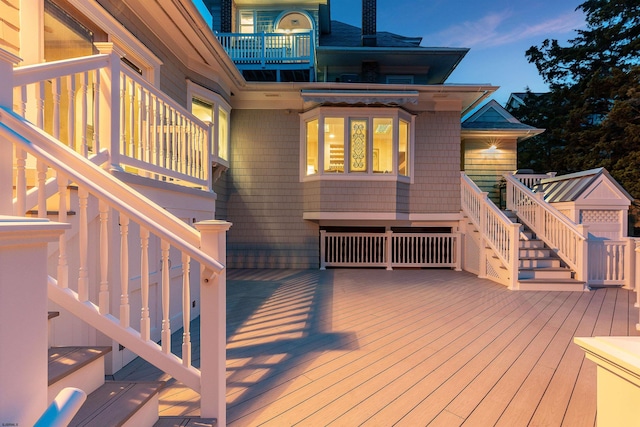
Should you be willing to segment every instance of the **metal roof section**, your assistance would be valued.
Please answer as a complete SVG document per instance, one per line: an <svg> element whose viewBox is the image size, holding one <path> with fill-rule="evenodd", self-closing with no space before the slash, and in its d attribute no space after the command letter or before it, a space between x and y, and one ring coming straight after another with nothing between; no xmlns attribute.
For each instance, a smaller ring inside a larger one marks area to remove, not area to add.
<svg viewBox="0 0 640 427"><path fill-rule="evenodd" d="M477 134L500 132L520 138L520 140L537 135L545 131L543 129L539 129L521 122L511 114L495 100L491 100L482 107L462 123L462 133L466 136L479 136Z"/></svg>
<svg viewBox="0 0 640 427"><path fill-rule="evenodd" d="M609 185L607 189L611 194L611 190L616 190L620 193L611 198L611 200L625 198L630 202L634 200L625 189L614 179L613 179L605 168L598 168L585 171L543 179L534 191L539 192L541 191L545 193L544 200L550 203L573 202L587 197L595 191L598 186L598 182L602 182L603 178ZM601 198L605 195L600 191L599 197Z"/></svg>

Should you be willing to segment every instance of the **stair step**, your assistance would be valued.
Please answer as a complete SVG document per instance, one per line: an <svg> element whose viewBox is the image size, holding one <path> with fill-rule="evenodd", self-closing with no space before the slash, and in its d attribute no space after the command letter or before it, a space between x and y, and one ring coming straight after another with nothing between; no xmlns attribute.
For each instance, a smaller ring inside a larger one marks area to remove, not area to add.
<svg viewBox="0 0 640 427"><path fill-rule="evenodd" d="M172 417L160 417L158 421L154 425L154 427L215 427L217 424L217 420L213 418L198 418L178 416L174 416Z"/></svg>
<svg viewBox="0 0 640 427"><path fill-rule="evenodd" d="M545 246L543 241L538 239L532 239L528 240L520 240L520 249L539 248L544 248Z"/></svg>
<svg viewBox="0 0 640 427"><path fill-rule="evenodd" d="M551 254L551 249L545 248L519 248L519 253L521 258L549 258Z"/></svg>
<svg viewBox="0 0 640 427"><path fill-rule="evenodd" d="M559 279L555 280L541 279L525 279L523 280L518 280L518 289L522 291L581 291L579 292L585 291L585 282L580 281L573 279Z"/></svg>
<svg viewBox="0 0 640 427"><path fill-rule="evenodd" d="M559 268L561 264L560 259L552 257L527 257L525 258L521 257L519 261L519 265L520 269L539 268Z"/></svg>
<svg viewBox="0 0 640 427"><path fill-rule="evenodd" d="M573 274L572 270L562 267L538 267L536 268L521 268L518 275L519 279L540 279L553 280L560 279L560 280L573 278L572 274Z"/></svg>
<svg viewBox="0 0 640 427"><path fill-rule="evenodd" d="M104 381L105 370L103 357L111 351L111 347L81 347L73 346L71 347L52 347L48 349L48 395L49 401L52 401L61 390L66 387L76 387L81 389L87 393L90 393L102 385Z"/></svg>
<svg viewBox="0 0 640 427"><path fill-rule="evenodd" d="M165 382L117 382L107 382L89 395L86 401L68 426L87 426L104 427L127 426L152 426L158 419L158 392L164 386Z"/></svg>

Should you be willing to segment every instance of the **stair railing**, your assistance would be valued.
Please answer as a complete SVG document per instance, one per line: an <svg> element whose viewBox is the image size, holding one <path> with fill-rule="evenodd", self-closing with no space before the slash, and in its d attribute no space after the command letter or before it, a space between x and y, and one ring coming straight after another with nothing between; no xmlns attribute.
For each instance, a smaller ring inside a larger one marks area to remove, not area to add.
<svg viewBox="0 0 640 427"><path fill-rule="evenodd" d="M191 365L191 336L190 331L192 282L200 282L201 304L207 311L217 307L222 296L217 294L207 300L203 289L213 286L217 289L224 285L224 265L198 247L204 245L199 232L183 223L150 200L12 112L1 107L0 112L0 136L5 142L14 144L16 151L24 150L57 175L59 222L65 222L67 209L72 209L78 213L79 228L76 249L72 252L79 254L77 279L72 282L67 257L68 236L60 236L57 277L49 279L49 298L75 315L201 394L206 375ZM161 249L160 271L161 309L161 347L153 341L150 334L149 279L153 267L149 260L149 242L154 239L159 242ZM171 287L181 286L182 325L184 329L181 358L172 353L170 306ZM140 277L142 298L139 328L135 328L131 309L129 284L136 275ZM216 341L220 329L214 325L202 325L201 340ZM100 205L97 231L90 226L88 206L96 201ZM78 187L78 205L71 207L66 204L68 183ZM128 267L134 250L139 250L139 271L134 271ZM120 294L117 313L111 313L112 292ZM100 261L96 272L92 277L89 261L90 255ZM110 269L113 264L119 266L114 283L109 282ZM224 383L224 370L206 380ZM170 270L181 269L179 281L171 281ZM221 231L211 239L222 238L227 226L221 224ZM201 367L207 357L221 356L201 354ZM214 326L214 335L205 331L208 326ZM113 227L119 228L119 236L113 236ZM191 263L199 265L200 275ZM113 289L115 283L120 289ZM224 318L224 312L217 314ZM225 322L219 319L216 324Z"/></svg>
<svg viewBox="0 0 640 427"><path fill-rule="evenodd" d="M486 277L486 257L485 250L488 245L509 272L509 283L506 283L510 289L515 289L517 285L519 261L519 233L520 225L509 220L488 197L488 193L481 191L477 186L465 173L461 171L461 202L463 212L480 232L484 243L480 245L480 277Z"/></svg>
<svg viewBox="0 0 640 427"><path fill-rule="evenodd" d="M515 212L520 220L525 224L559 256L576 274L576 280L588 281L588 226L576 224L544 200L544 193L540 192L535 193L513 176L508 174L504 176L507 184L506 192L507 196L507 209Z"/></svg>
<svg viewBox="0 0 640 427"><path fill-rule="evenodd" d="M85 157L106 150L111 158L111 167L155 179L182 182L190 186L209 188L210 166L211 127L200 120L165 94L152 86L133 70L121 64L120 58L113 50L111 43L100 43L102 54L47 63L18 67L14 71L14 111Z"/></svg>

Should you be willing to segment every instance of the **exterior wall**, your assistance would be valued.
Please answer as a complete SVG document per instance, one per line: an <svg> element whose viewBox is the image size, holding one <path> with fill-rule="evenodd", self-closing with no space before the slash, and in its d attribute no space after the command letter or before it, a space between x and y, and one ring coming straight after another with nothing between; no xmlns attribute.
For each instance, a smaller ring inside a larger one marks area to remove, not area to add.
<svg viewBox="0 0 640 427"><path fill-rule="evenodd" d="M233 110L231 117L231 140L230 169L227 173L228 215L227 220L234 224L228 232L227 249L227 265L233 268L317 268L319 260L318 226L303 219L303 184L299 182L300 126L299 116L282 110Z"/></svg>
<svg viewBox="0 0 640 427"><path fill-rule="evenodd" d="M495 150L489 150L489 146L487 140L475 139L465 139L463 142L463 157L462 162L463 168L468 177L475 182L482 191L488 192L491 200L498 204L500 201L500 191L499 184L504 174L511 173L517 169L517 144L515 140L507 141L501 140Z"/></svg>
<svg viewBox="0 0 640 427"><path fill-rule="evenodd" d="M460 112L451 112L423 112L416 117L413 177L414 181L410 189L410 210L411 214L430 213L452 213L459 214L461 207L460 196Z"/></svg>
<svg viewBox="0 0 640 427"><path fill-rule="evenodd" d="M304 212L374 212L407 213L409 204L409 184L394 181L390 182L372 181L346 181L327 180L323 181L309 181L304 184Z"/></svg>
<svg viewBox="0 0 640 427"><path fill-rule="evenodd" d="M20 0L0 0L0 48L4 49L13 54L19 57L20 39Z"/></svg>

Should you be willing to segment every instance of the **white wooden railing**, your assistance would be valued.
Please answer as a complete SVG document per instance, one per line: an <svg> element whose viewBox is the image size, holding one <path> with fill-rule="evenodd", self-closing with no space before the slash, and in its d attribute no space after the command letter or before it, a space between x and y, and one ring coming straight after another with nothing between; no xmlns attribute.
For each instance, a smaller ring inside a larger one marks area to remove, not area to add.
<svg viewBox="0 0 640 427"><path fill-rule="evenodd" d="M534 190L534 187L538 185L543 179L555 177L557 172L550 172L546 174L523 174L525 173L518 174L516 173L512 175L529 189Z"/></svg>
<svg viewBox="0 0 640 427"><path fill-rule="evenodd" d="M517 179L511 175L505 175L507 182L507 209L515 212L520 220L535 232L537 237L544 241L576 274L576 279L587 282L588 276L587 264L588 258L588 226L576 224L552 206L544 201L544 193L540 192L534 193Z"/></svg>
<svg viewBox="0 0 640 427"><path fill-rule="evenodd" d="M280 33L261 33L251 34L229 33L220 33L216 35L222 46L233 61L238 64L258 63L264 66L270 64L314 64L315 44L313 32L284 34Z"/></svg>
<svg viewBox="0 0 640 427"><path fill-rule="evenodd" d="M328 267L386 267L389 271L394 267L449 267L460 271L461 265L461 253L460 236L456 233L395 233L389 230L385 233L331 232L321 230L321 257L320 266L322 270Z"/></svg>
<svg viewBox="0 0 640 427"><path fill-rule="evenodd" d="M36 95L37 102L30 102L30 92L43 94L41 79L33 87L28 76L46 70L35 67L15 71L13 65L18 59L0 50L0 78L5 83L0 89L0 214L10 215L17 211L20 217L29 209L28 200L37 200L38 217L46 217L48 205L58 211L58 222L67 222L67 211L74 210L77 214L77 233L71 240L68 232L61 235L58 245L58 261L48 285L49 298L82 320L201 394L201 417L217 417L219 425L225 425L225 244L225 233L230 224L216 221L207 221L197 224L198 230L186 224L88 159L87 152L113 149L113 134L107 129L113 125L100 114L97 135L91 150L87 131L81 130L78 138L69 137L78 126L69 126L62 132L65 120L61 119L64 103L53 102L52 121L47 125L48 110L46 95ZM63 87L62 80L72 81L92 70L113 71L115 56L100 56L52 64L46 71L56 86ZM160 287L161 346L151 339L152 310L149 304L150 247L154 244L158 246L161 272ZM191 294L194 286L199 286L202 312L200 369L193 368L191 358ZM180 288L183 334L181 358L171 352L171 291L176 285ZM141 312L132 313L129 285L133 277L140 277ZM36 164L37 178L30 184L34 187L27 192L27 174L31 163ZM77 205L69 206L69 184L77 188ZM181 269L178 282L171 283L169 270ZM73 254L78 273L69 270L69 254ZM131 260L138 260L139 272L129 268ZM81 100L80 116L89 111ZM35 117L35 125L22 116ZM91 216L92 207L99 213L96 218ZM104 83L102 74L92 73ZM93 104L103 112L102 103ZM57 190L51 198L51 187Z"/></svg>
<svg viewBox="0 0 640 427"><path fill-rule="evenodd" d="M183 182L191 186L209 187L211 128L169 97L153 87L134 71L122 65L118 55L112 53L15 68L14 73L14 108L16 112L84 156L106 150L109 154L112 167L156 179Z"/></svg>
<svg viewBox="0 0 640 427"><path fill-rule="evenodd" d="M518 255L519 245L519 234L520 224L512 223L490 200L487 193L480 190L475 183L462 172L461 177L461 202L463 212L480 232L484 243L480 245L480 277L486 277L486 256L484 252L487 244L502 262L504 268L508 271L508 283L504 283L511 289L515 289L517 284L519 261Z"/></svg>

